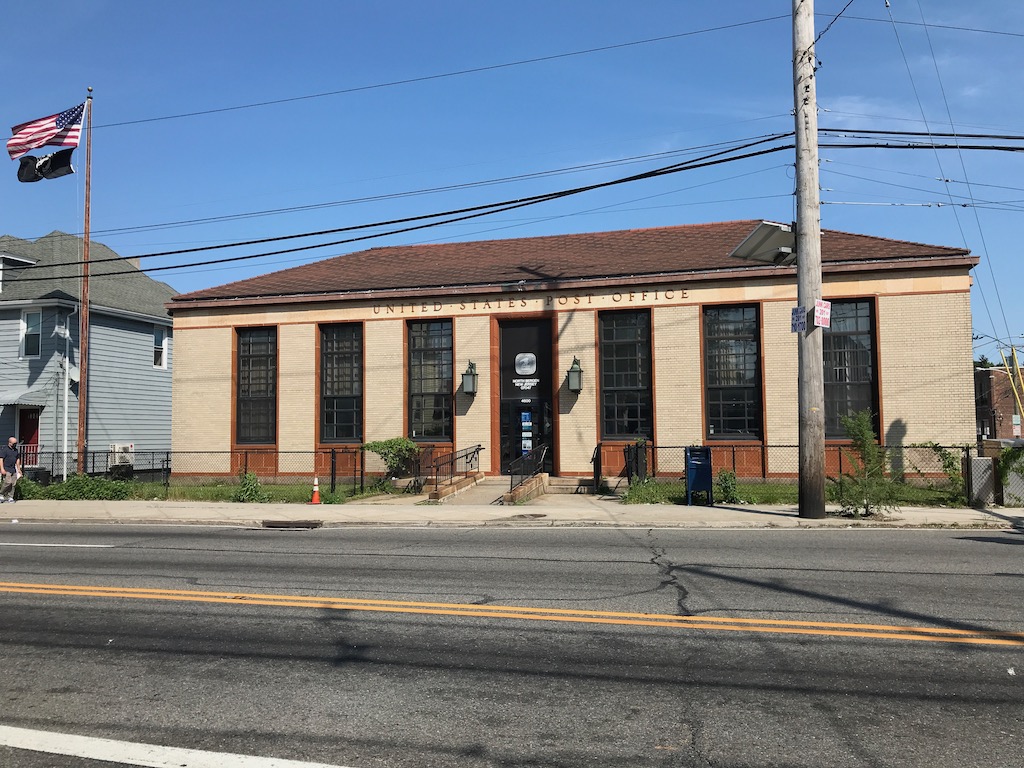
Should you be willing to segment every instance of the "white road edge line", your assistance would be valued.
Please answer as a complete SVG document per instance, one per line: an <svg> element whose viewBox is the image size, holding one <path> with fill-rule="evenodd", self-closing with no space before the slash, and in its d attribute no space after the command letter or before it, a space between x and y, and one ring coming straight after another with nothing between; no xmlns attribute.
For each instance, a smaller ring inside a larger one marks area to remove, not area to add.
<svg viewBox="0 0 1024 768"><path fill-rule="evenodd" d="M0 546L17 547L38 547L61 548L113 548L117 545L109 544L68 544L46 543L32 543L10 542L0 542Z"/></svg>
<svg viewBox="0 0 1024 768"><path fill-rule="evenodd" d="M14 748L151 768L345 768L341 766L265 757L213 752L66 734L0 725L0 745Z"/></svg>

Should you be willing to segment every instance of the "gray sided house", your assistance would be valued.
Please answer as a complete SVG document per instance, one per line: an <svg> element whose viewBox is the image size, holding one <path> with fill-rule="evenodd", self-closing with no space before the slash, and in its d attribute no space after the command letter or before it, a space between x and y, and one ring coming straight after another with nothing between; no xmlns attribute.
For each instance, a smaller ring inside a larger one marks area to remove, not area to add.
<svg viewBox="0 0 1024 768"><path fill-rule="evenodd" d="M67 472L74 472L77 453L78 417L81 267L83 240L73 235L55 232L34 241L0 235L0 440L15 435L21 444L24 466L58 475L64 470L64 438L70 457ZM171 408L172 322L164 306L176 293L172 288L145 275L132 260L124 259L102 244L90 243L90 329L87 368L87 416L86 449L97 470L124 461L137 451L167 451L171 444Z"/></svg>

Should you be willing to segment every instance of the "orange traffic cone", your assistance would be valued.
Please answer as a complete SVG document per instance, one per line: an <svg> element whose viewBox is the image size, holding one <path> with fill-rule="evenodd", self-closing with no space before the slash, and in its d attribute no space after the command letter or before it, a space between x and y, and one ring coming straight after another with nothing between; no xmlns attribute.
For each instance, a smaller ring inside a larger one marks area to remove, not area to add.
<svg viewBox="0 0 1024 768"><path fill-rule="evenodd" d="M322 503L320 499L319 491L318 478L314 477L313 489L311 502L308 503L316 505Z"/></svg>

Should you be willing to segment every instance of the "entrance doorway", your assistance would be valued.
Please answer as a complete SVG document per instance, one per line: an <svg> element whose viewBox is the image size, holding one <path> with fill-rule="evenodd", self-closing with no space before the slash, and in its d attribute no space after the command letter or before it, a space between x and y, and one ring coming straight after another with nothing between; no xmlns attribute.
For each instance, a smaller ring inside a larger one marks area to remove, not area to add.
<svg viewBox="0 0 1024 768"><path fill-rule="evenodd" d="M500 399L500 472L508 473L511 461L533 450L548 446L543 471L552 473L554 465L554 451L552 408L552 332L550 319L506 321L499 323Z"/></svg>
<svg viewBox="0 0 1024 768"><path fill-rule="evenodd" d="M19 449L21 453L23 467L38 466L40 409L36 408L18 408L18 431Z"/></svg>

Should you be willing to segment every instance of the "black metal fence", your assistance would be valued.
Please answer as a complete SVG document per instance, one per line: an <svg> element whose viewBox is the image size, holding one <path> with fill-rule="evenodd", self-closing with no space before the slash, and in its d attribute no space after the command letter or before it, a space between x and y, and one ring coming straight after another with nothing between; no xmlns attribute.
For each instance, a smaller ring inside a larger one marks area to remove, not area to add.
<svg viewBox="0 0 1024 768"><path fill-rule="evenodd" d="M80 471L77 453L39 452L30 466L25 466L25 476L44 485L77 474L106 477L110 479L159 483L165 486L233 485L239 483L241 477L250 473L255 474L262 483L283 485L307 482L315 476L334 493L339 486L349 486L363 491L368 480L384 474L383 468L368 470L366 453L358 447L345 447L302 452L239 449L230 451L87 451Z"/></svg>
<svg viewBox="0 0 1024 768"><path fill-rule="evenodd" d="M263 484L282 485L306 483L316 476L324 489L334 493L340 487L347 486L359 492L364 491L367 483L386 476L386 466L374 455L354 446L301 452L249 449L225 451L87 451L84 456L83 471L79 472L77 453L37 452L24 470L28 478L45 485L78 474L161 484L165 486L237 485L243 475L254 474ZM483 446L478 445L453 453L444 453L429 445L407 463L402 479L409 490L419 491L428 483L439 485L478 470Z"/></svg>

